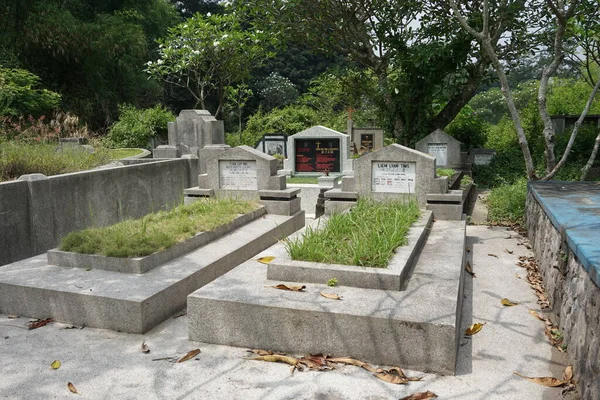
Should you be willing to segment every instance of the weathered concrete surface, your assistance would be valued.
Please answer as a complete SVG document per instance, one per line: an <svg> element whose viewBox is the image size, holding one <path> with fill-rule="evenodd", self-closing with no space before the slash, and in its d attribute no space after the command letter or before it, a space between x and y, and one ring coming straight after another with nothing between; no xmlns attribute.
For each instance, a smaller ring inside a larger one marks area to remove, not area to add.
<svg viewBox="0 0 600 400"><path fill-rule="evenodd" d="M292 376L288 365L245 360L245 349L188 341L188 317L170 319L143 335L122 333L92 328L66 330L60 323L29 331L23 328L28 318L9 319L0 314L0 397L15 399L73 399L74 395L67 390L67 382L72 382L85 399L123 398L128 399L242 399L246 400L305 399L359 399L382 400L397 399L415 392L431 390L442 399L481 400L554 400L560 398L560 388L548 388L534 384L514 375L513 370L529 376L561 376L566 361L548 343L543 333L544 325L527 313L527 308L537 309L536 298L525 281L516 278L515 273L524 278L524 270L515 266L518 255L532 255L524 246L519 246L516 233L500 228L467 226L467 245L471 251L468 255L477 275L475 279L466 276L461 331L474 322L487 322L482 331L469 339L461 337L456 376L444 376L407 370L408 376L423 376L422 381L403 385L391 385L377 379L364 369L344 365L331 372L295 372ZM182 355L195 348L201 349L198 359L179 364L152 360L157 358ZM515 307L501 307L500 301L504 296L522 303ZM52 370L49 365L55 358L63 362L60 369ZM149 345L151 352L145 355L139 351L143 340ZM271 248L256 256L272 255ZM505 248L514 251L513 255L503 252ZM496 253L499 258L489 257Z"/></svg>
<svg viewBox="0 0 600 400"><path fill-rule="evenodd" d="M188 312L190 324L190 338L197 341L253 348L269 348L274 350L298 353L324 353L348 355L378 364L399 364L409 368L451 374L455 372L462 295L465 236L465 223L439 221L433 224L430 234L404 291L367 289L344 286L329 288L325 282L308 284L306 293L281 291L271 287L281 282L268 279L265 269L256 261L249 261L188 296ZM283 257L285 253L284 245L280 243L270 249L272 256ZM344 297L342 301L334 301L320 296L319 292L336 293Z"/></svg>
<svg viewBox="0 0 600 400"><path fill-rule="evenodd" d="M128 166L95 170L52 176L45 179L28 181L21 183L11 182L0 185L0 241L3 245L0 249L0 265L26 258L46 251L57 246L62 238L69 232L93 226L103 226L110 225L129 217L136 218L161 209L169 209L181 203L183 189L190 186L189 168L195 160L178 159L165 161L151 162ZM29 239L22 237L28 232ZM22 243L27 243L27 251Z"/></svg>
<svg viewBox="0 0 600 400"><path fill-rule="evenodd" d="M575 366L575 375L580 382L580 388L583 398L590 399L600 398L600 319L600 289L592 280L589 271L594 272L594 265L588 264L595 259L587 259L588 269L570 247L577 242L578 233L569 237L570 229L593 223L590 213L584 213L578 219L571 214L579 209L581 213L581 203L573 202L564 216L562 206L560 215L551 207L545 209L537 200L547 201L549 197L554 201L562 195L559 187L557 192L539 191L535 196L531 191L528 195L526 212L528 232L544 281L553 312L557 317L568 347L569 361ZM600 250L600 229L584 239L596 242L596 248ZM579 254L593 254L593 250L588 247L588 251L578 246ZM575 189L566 184L568 198L574 194ZM559 224L563 234L556 229L555 224ZM595 195L594 190L590 190L587 195ZM562 225L561 219L567 222L567 226ZM584 202L583 206L589 206L589 202Z"/></svg>
<svg viewBox="0 0 600 400"><path fill-rule="evenodd" d="M284 237L301 228L304 223L304 215L302 211L293 217L268 215L239 228L215 241L184 256L167 263L144 274L126 274L110 271L60 267L47 264L45 254L0 267L0 312L38 318L52 317L61 322L135 333L144 333L186 305L186 296Z"/></svg>

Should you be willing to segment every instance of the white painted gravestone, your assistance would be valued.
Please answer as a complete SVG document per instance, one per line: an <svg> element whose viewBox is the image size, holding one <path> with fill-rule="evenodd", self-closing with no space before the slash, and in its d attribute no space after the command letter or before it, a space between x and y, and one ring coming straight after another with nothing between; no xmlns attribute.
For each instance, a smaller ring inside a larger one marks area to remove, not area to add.
<svg viewBox="0 0 600 400"><path fill-rule="evenodd" d="M372 191L386 193L415 193L416 171L416 162L380 162L374 161L372 164Z"/></svg>
<svg viewBox="0 0 600 400"><path fill-rule="evenodd" d="M464 158L461 152L461 143L441 130L437 129L416 143L416 150L430 155L436 158L436 167L457 167L464 164Z"/></svg>
<svg viewBox="0 0 600 400"><path fill-rule="evenodd" d="M219 160L219 189L238 190L258 190L256 161L252 160L238 160L234 161L228 160Z"/></svg>

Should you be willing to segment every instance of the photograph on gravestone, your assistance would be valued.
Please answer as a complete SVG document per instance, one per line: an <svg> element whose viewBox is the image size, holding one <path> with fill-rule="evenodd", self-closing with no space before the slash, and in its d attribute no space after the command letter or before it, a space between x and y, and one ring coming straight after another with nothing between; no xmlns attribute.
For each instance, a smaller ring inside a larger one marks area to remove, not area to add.
<svg viewBox="0 0 600 400"><path fill-rule="evenodd" d="M259 149L264 153L270 155L280 155L287 159L287 136L283 134L265 134L262 138L260 143L261 147Z"/></svg>
<svg viewBox="0 0 600 400"><path fill-rule="evenodd" d="M235 161L219 160L219 189L236 190L258 190L257 173L256 160L235 160Z"/></svg>
<svg viewBox="0 0 600 400"><path fill-rule="evenodd" d="M448 165L448 147L447 143L428 143L428 154L436 158L436 164L439 166L444 166Z"/></svg>
<svg viewBox="0 0 600 400"><path fill-rule="evenodd" d="M360 137L360 150L362 151L366 150L367 151L373 151L374 145L374 135L372 134L361 134Z"/></svg>
<svg viewBox="0 0 600 400"><path fill-rule="evenodd" d="M416 162L388 162L374 161L372 164L372 191L386 193L415 193L416 171Z"/></svg>
<svg viewBox="0 0 600 400"><path fill-rule="evenodd" d="M296 159L295 172L341 172L340 163L340 143L339 139L299 139L295 141L296 151Z"/></svg>

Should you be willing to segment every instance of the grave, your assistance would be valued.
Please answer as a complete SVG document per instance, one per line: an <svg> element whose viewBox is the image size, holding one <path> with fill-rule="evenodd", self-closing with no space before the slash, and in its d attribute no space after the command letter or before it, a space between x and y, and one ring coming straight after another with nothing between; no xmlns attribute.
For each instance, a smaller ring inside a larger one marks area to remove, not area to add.
<svg viewBox="0 0 600 400"><path fill-rule="evenodd" d="M240 146L233 148L225 148L206 162L206 173L198 175L198 187L184 189L185 201L189 202L201 197L236 197L246 199L260 199L261 203L265 206L270 214L295 215L300 211L300 200L297 196L301 189L286 189L286 177L277 174L277 159L247 146Z"/></svg>
<svg viewBox="0 0 600 400"><path fill-rule="evenodd" d="M473 165L481 166L485 166L490 164L492 160L496 155L496 151L492 149L473 148L469 153L468 162Z"/></svg>
<svg viewBox="0 0 600 400"><path fill-rule="evenodd" d="M168 145L158 146L154 151L154 158L177 158L184 155L189 155L200 158L199 166L200 173L205 172L205 161L213 155L215 151L212 147L217 146L216 152L220 151L219 147L224 145L224 128L223 121L219 121L206 110L182 110L176 120L167 124L168 130Z"/></svg>
<svg viewBox="0 0 600 400"><path fill-rule="evenodd" d="M436 167L460 169L466 169L466 153L461 153L461 143L440 129L437 129L416 143L416 150L430 155L436 158Z"/></svg>
<svg viewBox="0 0 600 400"><path fill-rule="evenodd" d="M289 137L287 141L288 157L284 162L284 168L280 173L285 175L318 176L327 173L341 175L350 168L348 164L349 156L350 136L322 126L314 126Z"/></svg>
<svg viewBox="0 0 600 400"><path fill-rule="evenodd" d="M265 134L261 139L257 145L256 149L266 154L273 156L278 155L284 158L287 158L287 136L284 134Z"/></svg>
<svg viewBox="0 0 600 400"><path fill-rule="evenodd" d="M384 134L382 128L371 127L359 128L354 127L354 122L350 119L348 121L348 127L347 134L351 137L352 143L356 153L361 154L365 152L370 152L381 149L384 145Z"/></svg>

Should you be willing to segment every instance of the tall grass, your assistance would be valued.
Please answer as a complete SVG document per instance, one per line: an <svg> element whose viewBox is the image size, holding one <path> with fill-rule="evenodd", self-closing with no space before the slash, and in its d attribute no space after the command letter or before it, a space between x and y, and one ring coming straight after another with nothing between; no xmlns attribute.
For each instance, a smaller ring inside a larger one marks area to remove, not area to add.
<svg viewBox="0 0 600 400"><path fill-rule="evenodd" d="M493 224L498 225L523 225L524 221L525 206L527 191L527 180L522 178L511 184L506 183L492 189L487 199L488 213L488 221Z"/></svg>
<svg viewBox="0 0 600 400"><path fill-rule="evenodd" d="M317 262L364 266L369 267L386 267L393 254L396 247L407 244L407 233L412 224L419 218L420 212L417 204L413 202L407 204L395 201L377 203L367 199L361 199L356 206L347 213L333 215L329 219L325 228L321 230L308 228L302 237L286 242L286 248L292 259Z"/></svg>
<svg viewBox="0 0 600 400"><path fill-rule="evenodd" d="M5 181L15 179L22 175L33 173L41 173L48 176L71 172L86 170L106 163L110 161L110 157L107 151L102 150L98 150L94 153L90 153L77 149L70 149L66 147L59 151L56 144L39 143L33 144L14 141L0 141L0 181Z"/></svg>
<svg viewBox="0 0 600 400"><path fill-rule="evenodd" d="M255 203L233 199L203 199L188 205L183 205L168 211L163 211L148 215L142 218L133 220L126 220L111 226L100 228L92 228L70 233L61 240L60 250L88 254L98 254L114 257L136 257L148 255L160 250L166 249L200 232L209 231L234 220L238 214L243 214L253 211L259 206Z"/></svg>

